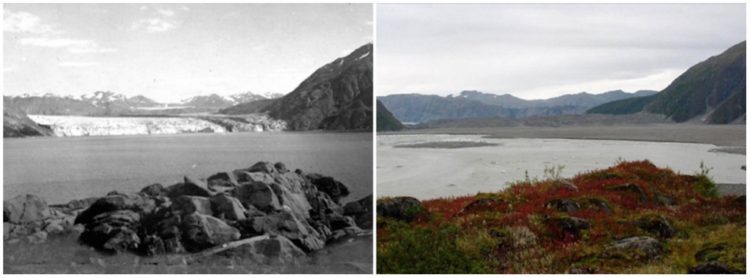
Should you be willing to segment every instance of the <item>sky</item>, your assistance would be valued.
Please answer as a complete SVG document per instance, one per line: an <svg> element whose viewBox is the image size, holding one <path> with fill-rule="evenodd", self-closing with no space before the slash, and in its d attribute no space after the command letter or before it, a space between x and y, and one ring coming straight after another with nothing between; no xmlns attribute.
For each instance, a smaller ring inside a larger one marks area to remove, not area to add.
<svg viewBox="0 0 750 278"><path fill-rule="evenodd" d="M377 79L376 94L412 93L446 95L464 90L475 90L499 94L509 93L525 99L539 99L580 92L598 93L620 89L631 92L642 89L661 90L691 66L723 51L745 39L745 4L438 4L437 4L385 4L377 6L376 61Z"/></svg>
<svg viewBox="0 0 750 278"><path fill-rule="evenodd" d="M130 96L143 95L159 101L178 101L196 95L212 94L229 95L251 91L257 93L288 93L318 68L372 41L372 6L368 4L5 4L3 13L4 95L53 94L78 96L96 91L112 91Z"/></svg>

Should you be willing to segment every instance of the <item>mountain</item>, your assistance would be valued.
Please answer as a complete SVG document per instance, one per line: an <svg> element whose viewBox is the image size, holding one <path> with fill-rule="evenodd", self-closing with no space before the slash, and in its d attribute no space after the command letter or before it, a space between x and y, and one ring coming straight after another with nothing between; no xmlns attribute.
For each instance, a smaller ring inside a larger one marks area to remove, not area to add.
<svg viewBox="0 0 750 278"><path fill-rule="evenodd" d="M205 95L195 96L181 101L181 105L197 108L205 108L212 109L214 108L219 109L231 106L237 103L232 99L228 98L215 94L211 94L209 95Z"/></svg>
<svg viewBox="0 0 750 278"><path fill-rule="evenodd" d="M473 91L462 91L456 96L451 95L444 97L433 95L409 94L396 94L377 98L402 122L409 122L422 123L437 120L502 117L503 118L516 119L537 116L552 116L574 114L582 114L592 107L610 101L655 94L655 91L639 91L635 93L629 93L619 90L596 94L583 93L563 95L555 98L534 100L525 100L509 94L498 95Z"/></svg>
<svg viewBox="0 0 750 278"><path fill-rule="evenodd" d="M249 104L244 104L223 109L219 113L234 114L242 114L264 112L274 118L285 120L289 129L294 130L312 130L319 129L332 130L355 129L372 129L372 92L373 88L372 77L372 44L366 44L346 56L335 60L317 70L300 84L293 91L282 97L261 105Z"/></svg>
<svg viewBox="0 0 750 278"><path fill-rule="evenodd" d="M403 129L403 124L397 120L393 115L380 101L377 101L377 123L376 127L378 132L383 131L395 131Z"/></svg>
<svg viewBox="0 0 750 278"><path fill-rule="evenodd" d="M261 100L272 98L278 98L277 94L265 94L267 95L256 94L248 91L248 92L231 95L228 98L233 102L230 106L233 105ZM224 107L228 107L229 106L224 106Z"/></svg>
<svg viewBox="0 0 750 278"><path fill-rule="evenodd" d="M698 117L702 123L723 124L744 120L746 111L746 43L743 41L720 54L712 57L691 67L677 78L666 88L652 98L634 100L630 102L622 102L608 103L591 109L588 113L615 114L645 112L661 114L676 122L684 122Z"/></svg>
<svg viewBox="0 0 750 278"><path fill-rule="evenodd" d="M59 115L107 116L112 116L126 114L130 114L139 107L150 107L159 105L160 104L146 97L140 95L132 97L128 97L124 95L106 91L98 91L91 94L78 97L66 96L58 96L50 93L40 96L3 96L5 107L13 107L26 114Z"/></svg>
<svg viewBox="0 0 750 278"><path fill-rule="evenodd" d="M636 113L642 111L645 106L653 101L658 96L652 95L648 96L637 97L626 99L609 102L589 109L586 113L591 114L605 114L620 115L631 114Z"/></svg>
<svg viewBox="0 0 750 278"><path fill-rule="evenodd" d="M37 124L32 120L22 111L13 107L9 107L6 103L3 110L3 133L4 137L16 137L39 136L52 136L53 134L52 130L48 127Z"/></svg>

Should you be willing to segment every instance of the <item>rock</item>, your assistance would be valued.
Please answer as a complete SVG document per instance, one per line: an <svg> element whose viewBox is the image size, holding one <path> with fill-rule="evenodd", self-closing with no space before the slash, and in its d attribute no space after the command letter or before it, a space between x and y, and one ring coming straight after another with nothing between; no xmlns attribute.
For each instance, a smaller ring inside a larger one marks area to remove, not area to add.
<svg viewBox="0 0 750 278"><path fill-rule="evenodd" d="M235 170L233 173L239 183L254 182L258 182L263 183L268 185L274 183L274 178L270 174L263 172L249 172L245 169L241 169L239 170Z"/></svg>
<svg viewBox="0 0 750 278"><path fill-rule="evenodd" d="M152 256L164 254L167 252L164 241L160 237L153 235L149 235L144 238L143 243L143 251L146 256Z"/></svg>
<svg viewBox="0 0 750 278"><path fill-rule="evenodd" d="M602 199L590 197L582 200L581 204L582 204L584 208L590 208L594 209L599 212L603 212L609 215L613 213L613 209L610 206L608 202Z"/></svg>
<svg viewBox="0 0 750 278"><path fill-rule="evenodd" d="M298 175L291 173L276 174L276 182L270 184L270 186L279 199L281 205L290 209L298 219L306 219L310 218L310 212L313 208L308 199L308 195L314 192L314 188L306 182L307 181Z"/></svg>
<svg viewBox="0 0 750 278"><path fill-rule="evenodd" d="M213 211L213 215L221 219L233 220L241 220L246 218L245 209L242 204L239 200L233 197L223 194L218 194L210 198L211 211Z"/></svg>
<svg viewBox="0 0 750 278"><path fill-rule="evenodd" d="M420 201L412 197L393 197L389 198L384 198L377 201L376 211L378 216L391 218L408 222L413 220L419 212L423 210Z"/></svg>
<svg viewBox="0 0 750 278"><path fill-rule="evenodd" d="M289 171L284 163L280 162L278 162L274 164L274 166L279 173L284 173L289 172Z"/></svg>
<svg viewBox="0 0 750 278"><path fill-rule="evenodd" d="M27 236L27 241L28 239L29 243L36 244L42 243L46 241L47 239L47 233L43 231L40 231Z"/></svg>
<svg viewBox="0 0 750 278"><path fill-rule="evenodd" d="M357 227L356 223L353 218L349 217L350 216L345 216L338 214L333 214L328 217L330 228L333 230L344 229L350 227Z"/></svg>
<svg viewBox="0 0 750 278"><path fill-rule="evenodd" d="M574 239L579 239L581 231L590 228L591 226L590 222L584 219L579 218L575 217L555 217L548 219L548 222L551 226L552 231L558 235L560 239L565 239L571 237Z"/></svg>
<svg viewBox="0 0 750 278"><path fill-rule="evenodd" d="M272 163L264 161L259 161L261 162L258 162L252 166L246 169L244 169L244 171L249 172L258 172L270 174L274 174L276 173L276 169Z"/></svg>
<svg viewBox="0 0 750 278"><path fill-rule="evenodd" d="M241 232L243 238L256 236L264 234L281 235L289 239L302 249L306 251L318 250L323 248L326 240L318 231L304 221L296 218L294 214L288 211L277 211L264 216L254 217L243 220L237 222L237 225Z"/></svg>
<svg viewBox="0 0 750 278"><path fill-rule="evenodd" d="M64 205L55 205L49 206L61 209L64 213L75 214L80 211L84 210L88 208L95 202L101 198L97 197L90 197L83 199L73 200Z"/></svg>
<svg viewBox="0 0 750 278"><path fill-rule="evenodd" d="M129 210L135 212L151 212L155 207L155 201L148 199L136 194L127 194L115 192L110 192L107 196L98 199L87 209L81 212L76 218L74 224L87 224L93 221L95 216L108 212L120 210Z"/></svg>
<svg viewBox="0 0 750 278"><path fill-rule="evenodd" d="M616 241L604 250L604 256L608 257L629 259L648 260L656 258L666 253L667 251L666 247L658 240L651 237L644 236L632 237Z"/></svg>
<svg viewBox="0 0 750 278"><path fill-rule="evenodd" d="M79 238L81 242L101 250L119 252L138 249L141 241L136 232L138 230L140 221L140 214L136 212L128 210L115 210L102 213L94 217L85 225L85 229Z"/></svg>
<svg viewBox="0 0 750 278"><path fill-rule="evenodd" d="M558 210L557 211L570 213L575 212L581 210L581 205L578 203L572 200L564 199L554 199L549 201L545 204L545 208Z"/></svg>
<svg viewBox="0 0 750 278"><path fill-rule="evenodd" d="M57 221L50 223L45 226L44 231L49 234L60 234L66 231L62 223L61 222L63 221Z"/></svg>
<svg viewBox="0 0 750 278"><path fill-rule="evenodd" d="M639 202L643 204L648 202L648 197L641 187L635 184L629 183L628 184L618 185L607 188L610 190L625 192L635 194L636 197Z"/></svg>
<svg viewBox="0 0 750 278"><path fill-rule="evenodd" d="M196 212L207 215L213 215L212 209L212 205L208 198L204 197L190 196L184 195L172 199L172 203L170 209L180 215L187 215Z"/></svg>
<svg viewBox="0 0 750 278"><path fill-rule="evenodd" d="M209 190L214 191L220 193L227 192L235 189L236 185L231 179L230 175L225 172L221 172L210 176L207 180L207 186Z"/></svg>
<svg viewBox="0 0 750 278"><path fill-rule="evenodd" d="M353 217L356 223L360 228L367 229L371 229L373 225L372 211L373 199L373 195L369 195L359 200L350 202L346 204L343 208L343 215Z"/></svg>
<svg viewBox="0 0 750 278"><path fill-rule="evenodd" d="M216 253L219 255L243 258L249 258L261 264L268 265L279 265L277 264L287 265L291 263L295 263L307 256L304 252L288 239L282 236L265 235L246 239L231 243L238 246Z"/></svg>
<svg viewBox="0 0 750 278"><path fill-rule="evenodd" d="M237 240L240 238L239 230L212 216L194 213L189 215L185 216L181 224L182 236L182 242L186 250L192 252L198 251L218 245Z"/></svg>
<svg viewBox="0 0 750 278"><path fill-rule="evenodd" d="M655 235L660 238L669 238L673 237L676 233L675 229L672 226L667 219L662 216L645 216L640 218L637 222L638 227L643 230Z"/></svg>
<svg viewBox="0 0 750 278"><path fill-rule="evenodd" d="M45 200L35 195L26 194L24 195L19 195L9 200L4 201L4 222L9 222L19 224L44 220L50 216L49 208Z"/></svg>
<svg viewBox="0 0 750 278"><path fill-rule="evenodd" d="M184 182L180 183L170 186L166 189L168 198L173 198L185 195L191 196L208 197L211 195L208 189L200 185L194 181L187 177L184 177Z"/></svg>
<svg viewBox="0 0 750 278"><path fill-rule="evenodd" d="M15 224L13 224L9 222L3 222L4 229L3 232L3 236L4 240L8 240L10 238L10 234L14 225Z"/></svg>
<svg viewBox="0 0 750 278"><path fill-rule="evenodd" d="M160 184L159 183L155 183L147 186L141 189L140 194L150 197L155 197L166 196L167 192L165 188Z"/></svg>
<svg viewBox="0 0 750 278"><path fill-rule="evenodd" d="M688 274L745 274L745 272L730 267L722 263L718 262L704 262L706 263L701 263L693 267L688 270Z"/></svg>
<svg viewBox="0 0 750 278"><path fill-rule="evenodd" d="M457 214L461 216L464 215L471 214L479 212L494 211L507 211L508 207L506 202L501 199L489 197L482 197L472 201L461 209Z"/></svg>
<svg viewBox="0 0 750 278"><path fill-rule="evenodd" d="M259 182L249 182L245 183L241 183L236 190L236 196L245 207L254 206L262 211L267 212L280 209L281 207L278 198L271 187L267 184Z"/></svg>
<svg viewBox="0 0 750 278"><path fill-rule="evenodd" d="M577 192L578 191L578 187L571 181L566 179L556 179L558 180L554 180L551 186L551 189L556 190L561 190Z"/></svg>
<svg viewBox="0 0 750 278"><path fill-rule="evenodd" d="M596 273L595 269L594 269L590 267L571 267L569 271L568 270L568 274L594 274Z"/></svg>
<svg viewBox="0 0 750 278"><path fill-rule="evenodd" d="M664 206L673 206L677 205L675 198L660 192L656 192L654 195L654 200L657 205Z"/></svg>
<svg viewBox="0 0 750 278"><path fill-rule="evenodd" d="M347 187L342 183L336 180L329 176L325 176L320 174L315 173L311 173L304 176L309 180L318 190L325 193L331 197L334 202L338 203L341 198L349 195L349 191Z"/></svg>
<svg viewBox="0 0 750 278"><path fill-rule="evenodd" d="M334 230L330 236L328 238L328 242L336 242L346 238L359 236L365 234L366 234L361 228L354 226L351 226L340 229Z"/></svg>

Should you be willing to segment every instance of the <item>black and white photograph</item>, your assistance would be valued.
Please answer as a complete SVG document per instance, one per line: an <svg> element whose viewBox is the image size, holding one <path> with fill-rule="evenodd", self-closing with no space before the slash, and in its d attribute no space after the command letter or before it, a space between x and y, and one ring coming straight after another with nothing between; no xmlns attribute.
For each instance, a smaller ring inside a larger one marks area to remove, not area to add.
<svg viewBox="0 0 750 278"><path fill-rule="evenodd" d="M3 4L3 274L110 273L114 274L309 273L373 274L373 4L353 4L159 4L138 3L132 4Z"/></svg>

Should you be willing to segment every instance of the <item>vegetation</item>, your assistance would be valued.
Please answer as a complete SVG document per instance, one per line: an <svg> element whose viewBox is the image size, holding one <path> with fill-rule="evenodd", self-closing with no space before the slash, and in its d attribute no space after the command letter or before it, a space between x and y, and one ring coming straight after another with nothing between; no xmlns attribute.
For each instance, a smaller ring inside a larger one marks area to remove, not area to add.
<svg viewBox="0 0 750 278"><path fill-rule="evenodd" d="M402 123L397 119L395 117L378 99L377 104L377 131L397 131L403 129Z"/></svg>
<svg viewBox="0 0 750 278"><path fill-rule="evenodd" d="M614 101L599 105L590 109L585 113L590 114L606 114L619 115L632 114L637 113L642 111L646 105L653 101L658 95L652 95L650 96L636 97L632 98Z"/></svg>
<svg viewBox="0 0 750 278"><path fill-rule="evenodd" d="M706 167L694 175L681 175L669 169L658 168L648 161L619 162L610 168L580 174L569 180L560 178L561 166L549 168L544 180L525 179L500 192L421 201L422 209L410 222L383 217L378 218L377 273L686 273L702 263L715 262L735 272L745 272L745 196L717 196L715 186L709 177L710 168ZM641 239L641 245L622 245L628 239Z"/></svg>

